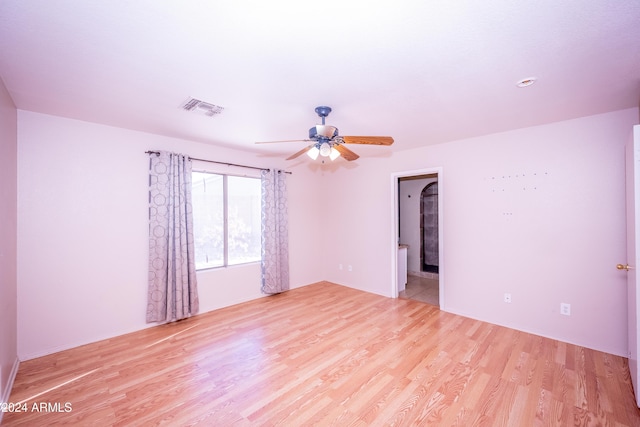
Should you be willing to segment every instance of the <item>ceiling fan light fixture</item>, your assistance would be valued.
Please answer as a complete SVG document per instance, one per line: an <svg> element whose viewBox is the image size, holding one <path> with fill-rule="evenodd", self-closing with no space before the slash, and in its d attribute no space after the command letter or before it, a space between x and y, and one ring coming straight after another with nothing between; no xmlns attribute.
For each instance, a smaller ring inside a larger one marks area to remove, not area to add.
<svg viewBox="0 0 640 427"><path fill-rule="evenodd" d="M319 151L320 155L324 157L328 157L330 155L332 146L327 142L324 142L320 144Z"/></svg>
<svg viewBox="0 0 640 427"><path fill-rule="evenodd" d="M340 157L340 152L336 149L333 147L332 146L330 152L329 156L331 161L332 161Z"/></svg>
<svg viewBox="0 0 640 427"><path fill-rule="evenodd" d="M320 153L320 151L318 147L314 145L314 146L309 149L306 154L312 159L315 161Z"/></svg>

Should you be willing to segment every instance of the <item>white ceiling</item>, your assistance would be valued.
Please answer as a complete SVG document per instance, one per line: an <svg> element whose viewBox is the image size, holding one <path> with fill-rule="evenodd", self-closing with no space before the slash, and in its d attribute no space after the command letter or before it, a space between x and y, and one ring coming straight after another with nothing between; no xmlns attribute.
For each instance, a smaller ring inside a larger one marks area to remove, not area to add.
<svg viewBox="0 0 640 427"><path fill-rule="evenodd" d="M270 154L297 152L305 143L254 145L255 141L306 139L308 128L319 122L313 108L322 104L334 108L326 123L339 127L341 135L390 135L397 141L389 150L399 150L638 106L640 99L640 0L426 0L366 1L330 0L311 2L296 0L140 0L136 1L84 0L1 0L0 5L0 74L17 108ZM223 114L211 118L183 111L180 106L190 96L224 107ZM517 80L533 76L539 79L532 87L516 88Z"/></svg>

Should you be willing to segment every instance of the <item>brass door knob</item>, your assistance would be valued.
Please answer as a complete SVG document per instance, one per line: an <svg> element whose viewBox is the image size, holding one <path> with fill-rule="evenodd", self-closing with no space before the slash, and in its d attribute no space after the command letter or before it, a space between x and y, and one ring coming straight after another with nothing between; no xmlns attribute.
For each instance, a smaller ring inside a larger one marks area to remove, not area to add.
<svg viewBox="0 0 640 427"><path fill-rule="evenodd" d="M627 264L617 264L616 268L619 270L624 270L628 271L633 268Z"/></svg>

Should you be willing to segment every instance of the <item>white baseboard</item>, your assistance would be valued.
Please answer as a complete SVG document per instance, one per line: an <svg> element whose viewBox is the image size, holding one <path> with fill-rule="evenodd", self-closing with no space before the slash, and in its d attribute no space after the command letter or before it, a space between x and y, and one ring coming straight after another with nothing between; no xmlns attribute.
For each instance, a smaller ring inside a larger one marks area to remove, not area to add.
<svg viewBox="0 0 640 427"><path fill-rule="evenodd" d="M10 397L15 378L18 372L20 362L18 358L16 358L13 365L12 369L9 375L7 383L1 395L0 402L9 402ZM3 415L3 411L0 411L0 423L1 425Z"/></svg>

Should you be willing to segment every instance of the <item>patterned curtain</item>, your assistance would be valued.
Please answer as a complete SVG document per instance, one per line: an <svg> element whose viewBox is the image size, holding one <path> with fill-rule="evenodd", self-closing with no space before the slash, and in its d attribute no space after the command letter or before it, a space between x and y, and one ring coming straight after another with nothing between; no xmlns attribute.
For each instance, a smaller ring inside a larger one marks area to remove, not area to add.
<svg viewBox="0 0 640 427"><path fill-rule="evenodd" d="M149 194L149 258L148 299L146 321L166 323L186 318L197 313L199 305L197 289L194 250L192 209L191 198L191 177L192 167L190 159L182 155L161 151L150 155Z"/></svg>
<svg viewBox="0 0 640 427"><path fill-rule="evenodd" d="M261 173L262 185L262 292L266 294L275 294L283 292L289 289L289 261L288 238L288 219L286 185L286 174L278 170L264 170Z"/></svg>

